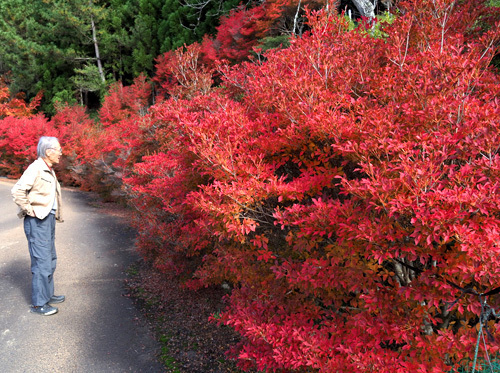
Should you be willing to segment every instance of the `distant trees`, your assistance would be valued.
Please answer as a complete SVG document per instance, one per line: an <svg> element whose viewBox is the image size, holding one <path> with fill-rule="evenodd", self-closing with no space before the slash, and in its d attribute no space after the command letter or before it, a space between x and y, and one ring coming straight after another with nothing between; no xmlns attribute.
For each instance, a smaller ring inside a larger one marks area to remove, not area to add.
<svg viewBox="0 0 500 373"><path fill-rule="evenodd" d="M54 113L53 105L57 102L77 103L77 92L89 92L94 90L69 78L81 74L83 81L92 76L92 66L95 66L102 83L104 76L99 50L99 37L102 20L106 15L106 11L92 0L50 1L10 1L0 1L0 57L2 69L1 73L10 73L12 81L11 89L13 92L24 91L31 98L40 91L44 91L43 109L48 113Z"/></svg>
<svg viewBox="0 0 500 373"><path fill-rule="evenodd" d="M235 0L219 2L208 2L202 9L177 0L162 1L100 0L51 0L42 2L33 0L0 0L0 75L10 73L12 93L23 91L30 99L43 89L42 110L48 114L55 114L54 106L55 102L81 103L93 108L98 107L106 88L104 81L120 81L129 84L142 73L153 75L155 58L162 53L201 40L206 33L213 33L221 15L236 5Z"/></svg>

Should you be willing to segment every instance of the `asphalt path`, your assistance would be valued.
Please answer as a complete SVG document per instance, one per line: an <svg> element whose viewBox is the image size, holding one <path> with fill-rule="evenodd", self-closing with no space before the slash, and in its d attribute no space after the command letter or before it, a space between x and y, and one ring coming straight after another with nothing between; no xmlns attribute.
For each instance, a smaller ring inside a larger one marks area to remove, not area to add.
<svg viewBox="0 0 500 373"><path fill-rule="evenodd" d="M54 277L56 295L65 294L66 302L57 305L59 313L49 316L43 316L29 312L31 293L31 278L29 254L21 220L16 216L17 208L9 194L14 182L0 178L0 371L4 373L17 372L112 373L117 372L162 372L163 368L156 358L159 348L147 326L129 298L123 296L125 272L127 268L136 258L133 248L134 242L134 232L126 223L125 218L114 214L107 213L96 205L91 195L77 190L64 188L63 195L65 222L56 224L56 246L58 262Z"/></svg>

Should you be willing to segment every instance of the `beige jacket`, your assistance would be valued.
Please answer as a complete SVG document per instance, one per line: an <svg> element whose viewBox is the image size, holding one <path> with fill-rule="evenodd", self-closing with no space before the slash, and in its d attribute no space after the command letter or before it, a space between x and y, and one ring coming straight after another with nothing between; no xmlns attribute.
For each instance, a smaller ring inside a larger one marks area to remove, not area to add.
<svg viewBox="0 0 500 373"><path fill-rule="evenodd" d="M27 215L31 216L35 216L40 219L44 219L51 212L55 198L57 198L57 202L56 219L62 222L62 208L61 190L60 185L53 170L50 169L42 158L38 158L27 168L21 177L14 186L11 191L14 202L19 206L20 210L18 215L21 219Z"/></svg>

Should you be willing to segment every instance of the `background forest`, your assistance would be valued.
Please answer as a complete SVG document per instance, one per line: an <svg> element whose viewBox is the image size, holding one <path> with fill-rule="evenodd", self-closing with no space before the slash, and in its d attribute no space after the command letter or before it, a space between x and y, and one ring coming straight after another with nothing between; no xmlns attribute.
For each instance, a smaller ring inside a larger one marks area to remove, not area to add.
<svg viewBox="0 0 500 373"><path fill-rule="evenodd" d="M242 3L207 1L0 1L2 17L0 31L0 174L16 178L32 159L39 135L59 136L65 155L58 174L64 183L100 192L104 197L128 204L138 232L137 249L158 271L179 278L187 289L224 285L229 288L227 307L215 320L234 329L243 339L231 352L242 369L283 372L443 372L475 365L478 337L482 337L480 361L499 352L500 329L496 311L500 306L500 79L497 66L500 41L500 11L498 1L470 0L347 1L281 0Z"/></svg>

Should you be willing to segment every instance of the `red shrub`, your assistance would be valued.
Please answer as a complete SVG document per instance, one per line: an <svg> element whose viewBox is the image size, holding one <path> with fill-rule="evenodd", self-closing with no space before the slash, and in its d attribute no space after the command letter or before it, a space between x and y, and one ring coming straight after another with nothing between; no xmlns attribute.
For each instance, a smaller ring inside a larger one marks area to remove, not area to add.
<svg viewBox="0 0 500 373"><path fill-rule="evenodd" d="M195 43L188 46L179 48L175 51L168 52L158 57L156 61L156 74L152 81L159 83L159 93L165 97L188 99L198 94L207 92L211 89L212 83L212 71L203 64L200 57L201 47L199 44Z"/></svg>
<svg viewBox="0 0 500 373"><path fill-rule="evenodd" d="M228 16L221 18L221 24L217 28L217 34L214 39L206 36L201 46L207 62L219 60L227 60L233 63L238 63L242 61L247 60L253 47L258 44L258 37L261 31L257 28L257 24L265 15L264 7L257 7L249 9L241 8L232 10Z"/></svg>
<svg viewBox="0 0 500 373"><path fill-rule="evenodd" d="M39 138L42 136L57 136L57 131L51 126L46 118L42 115L38 115L30 118L19 118L8 116L0 120L0 174L13 178L18 178L30 163L37 158L37 154L36 150Z"/></svg>
<svg viewBox="0 0 500 373"><path fill-rule="evenodd" d="M45 134L55 133L51 128L46 119L41 115L35 116L33 114L41 99L42 95L40 92L28 105L24 100L22 94L12 98L8 88L2 80L0 80L0 150L0 175L6 175L13 178L19 177L24 169L32 160L36 159L36 148L39 137Z"/></svg>
<svg viewBox="0 0 500 373"><path fill-rule="evenodd" d="M41 92L37 94L29 104L25 103L24 97L22 93L18 94L18 95L12 99L8 88L0 79L0 119L7 117L31 117L38 106L41 100L42 96Z"/></svg>
<svg viewBox="0 0 500 373"><path fill-rule="evenodd" d="M131 86L124 86L119 82L111 86L99 113L100 125L94 125L84 113L76 114L80 124L71 128L79 130L70 135L71 140L76 142L79 151L74 154L77 161L75 172L81 175L80 179L86 187L113 199L122 198L124 193L121 189L122 179L133 165L142 156L143 132L147 131L149 124L146 116L152 87L145 77L140 75Z"/></svg>
<svg viewBox="0 0 500 373"><path fill-rule="evenodd" d="M99 143L99 131L96 123L90 119L86 111L85 107L76 105L74 106L63 106L59 107L56 114L51 120L51 124L57 131L63 150L63 156L58 167L58 178L66 185L72 185L79 186L85 189L92 189L97 184L96 181L100 175L96 173L96 168L94 167L95 159L92 152Z"/></svg>
<svg viewBox="0 0 500 373"><path fill-rule="evenodd" d="M290 49L268 53L266 62L258 66L249 63L223 72L228 95L222 90L187 101L169 99L157 106L151 116L153 123L146 138L158 140L157 152L136 165L136 176L128 180L140 218L140 231L144 254L166 270L175 269L178 257L189 257L195 271L194 280L203 285L228 280L235 286L222 320L247 338L239 356L242 363L269 370L304 369L320 371L441 372L474 354L477 318L481 309L478 299L451 284L483 294L499 284L500 204L499 106L497 98L500 88L498 76L488 67L498 42L499 24L482 33L478 27L488 21L483 0L456 3L446 0L402 3L403 15L382 29L389 37L375 40L367 30L348 31L348 23L326 12L311 20L312 34L293 41ZM497 324L489 322L490 333L499 336ZM487 299L492 307L498 306L498 298ZM459 297L459 303L449 310L448 305ZM497 343L489 351L498 352Z"/></svg>

